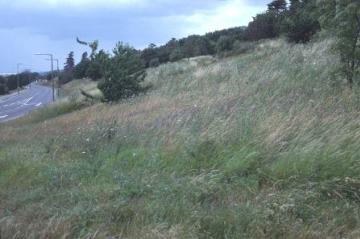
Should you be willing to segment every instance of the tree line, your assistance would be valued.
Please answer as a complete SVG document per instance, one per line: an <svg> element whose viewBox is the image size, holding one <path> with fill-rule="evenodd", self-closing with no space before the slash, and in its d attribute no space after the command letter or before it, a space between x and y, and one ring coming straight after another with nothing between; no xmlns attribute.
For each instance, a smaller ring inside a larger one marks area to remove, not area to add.
<svg viewBox="0 0 360 239"><path fill-rule="evenodd" d="M0 95L7 94L11 91L15 90L19 87L23 87L38 79L39 79L40 74L28 71L25 71L18 74L15 74L7 76L1 76L0 74Z"/></svg>
<svg viewBox="0 0 360 239"><path fill-rule="evenodd" d="M87 42L77 39L78 43L89 47L91 51L90 55L84 52L79 63L75 65L72 51L67 59L64 70L60 77L61 82L67 82L73 79L89 78L93 80L100 80L99 87L107 101L114 101L135 95L142 91L139 83L145 78L145 68L154 67L160 64L203 55L219 55L229 52L236 52L240 53L247 50L247 43L251 42L283 36L291 43L308 43L316 33L322 30L326 30L337 39L334 48L341 58L339 72L345 76L351 88L360 66L360 0L292 0L288 3L284 0L274 0L269 3L266 11L255 16L251 22L245 27L237 27L209 33L202 35L193 35L180 39L172 39L162 46L151 44L143 50L138 50L124 43L118 43L111 54L103 50L98 50L99 41Z"/></svg>

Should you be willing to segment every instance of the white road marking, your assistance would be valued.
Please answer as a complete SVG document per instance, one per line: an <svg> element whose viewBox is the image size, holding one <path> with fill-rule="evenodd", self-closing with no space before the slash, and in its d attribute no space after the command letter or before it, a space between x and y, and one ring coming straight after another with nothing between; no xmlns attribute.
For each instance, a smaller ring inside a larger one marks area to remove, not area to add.
<svg viewBox="0 0 360 239"><path fill-rule="evenodd" d="M10 95L4 96L0 96L0 123L8 120L18 118L42 106L51 102L50 98L51 92L48 88L40 86L35 86L30 90L29 88L21 91L19 95L16 91ZM40 100L45 100L41 102Z"/></svg>
<svg viewBox="0 0 360 239"><path fill-rule="evenodd" d="M23 100L22 100L14 102L13 103L4 105L4 107L7 107L15 105L25 105L23 106L29 105L28 103L35 97L31 97Z"/></svg>
<svg viewBox="0 0 360 239"><path fill-rule="evenodd" d="M24 100L24 103L21 104L25 105L29 105L27 104L35 97L31 97L29 98Z"/></svg>

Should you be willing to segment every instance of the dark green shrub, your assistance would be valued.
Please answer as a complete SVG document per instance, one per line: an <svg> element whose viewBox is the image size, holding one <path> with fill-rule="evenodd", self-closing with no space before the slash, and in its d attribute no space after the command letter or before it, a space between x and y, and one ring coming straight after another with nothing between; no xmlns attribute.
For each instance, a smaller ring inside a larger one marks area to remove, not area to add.
<svg viewBox="0 0 360 239"><path fill-rule="evenodd" d="M8 89L6 85L4 84L0 84L0 95L7 94L8 93Z"/></svg>
<svg viewBox="0 0 360 239"><path fill-rule="evenodd" d="M73 80L74 78L73 72L69 71L66 71L62 72L59 76L59 83L61 84L65 84Z"/></svg>
<svg viewBox="0 0 360 239"><path fill-rule="evenodd" d="M8 88L6 84L7 83L5 77L0 76L0 95L7 94L8 92Z"/></svg>
<svg viewBox="0 0 360 239"><path fill-rule="evenodd" d="M170 62L174 62L179 60L185 57L183 53L180 48L175 48L171 53L169 57Z"/></svg>
<svg viewBox="0 0 360 239"><path fill-rule="evenodd" d="M100 50L98 53L94 54L92 59L91 60L88 64L86 75L90 78L95 81L104 78L110 60L110 56L104 50Z"/></svg>
<svg viewBox="0 0 360 239"><path fill-rule="evenodd" d="M316 5L315 1L312 0L308 1L301 2L297 1L291 1L291 5L286 18L284 21L282 28L284 33L285 32L289 41L297 43L304 43L308 42L315 33L320 30L320 25L317 17L313 10L316 9Z"/></svg>
<svg viewBox="0 0 360 239"><path fill-rule="evenodd" d="M217 42L216 47L216 52L219 53L226 51L228 51L232 49L232 41L230 37L226 36L221 36Z"/></svg>
<svg viewBox="0 0 360 239"><path fill-rule="evenodd" d="M74 78L79 79L81 79L87 77L87 72L89 68L90 64L90 60L87 57L87 53L83 53L82 60L75 66L74 71Z"/></svg>
<svg viewBox="0 0 360 239"><path fill-rule="evenodd" d="M143 90L140 84L145 78L145 71L142 59L141 61L139 52L133 48L120 42L113 51L114 56L110 60L108 65L108 69L103 81L99 83L99 89L103 92L104 98L108 101L117 101L121 99L128 98L138 94Z"/></svg>
<svg viewBox="0 0 360 239"><path fill-rule="evenodd" d="M101 67L100 63L91 61L89 64L88 68L86 72L86 75L91 79L94 81L101 79L103 77L103 73L101 71Z"/></svg>
<svg viewBox="0 0 360 239"><path fill-rule="evenodd" d="M159 58L156 58L152 59L149 63L149 67L156 67L160 65L160 63Z"/></svg>

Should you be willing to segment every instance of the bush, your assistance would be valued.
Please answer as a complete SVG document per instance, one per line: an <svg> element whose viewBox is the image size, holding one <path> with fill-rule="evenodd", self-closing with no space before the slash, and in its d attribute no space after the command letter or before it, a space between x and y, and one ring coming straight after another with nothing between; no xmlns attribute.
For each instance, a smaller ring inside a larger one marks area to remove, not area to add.
<svg viewBox="0 0 360 239"><path fill-rule="evenodd" d="M312 36L320 29L319 23L310 19L308 19L300 18L291 23L287 35L288 39L290 42L301 43L305 43L310 41Z"/></svg>
<svg viewBox="0 0 360 239"><path fill-rule="evenodd" d="M7 94L8 93L8 89L6 85L4 84L0 84L0 95Z"/></svg>
<svg viewBox="0 0 360 239"><path fill-rule="evenodd" d="M94 81L101 79L103 77L103 73L101 71L101 67L100 63L92 61L91 61L87 70L86 73L87 76Z"/></svg>
<svg viewBox="0 0 360 239"><path fill-rule="evenodd" d="M235 41L232 47L234 54L240 54L247 53L253 50L255 45L254 43L250 42L243 42L236 40L238 41Z"/></svg>
<svg viewBox="0 0 360 239"><path fill-rule="evenodd" d="M246 31L246 39L250 41L255 41L263 39L274 38L278 36L279 32L277 23L278 23L276 15L272 12L265 12L267 13L259 14L257 15L252 22L250 22Z"/></svg>
<svg viewBox="0 0 360 239"><path fill-rule="evenodd" d="M98 87L103 93L105 100L110 101L117 101L121 99L128 98L138 94L142 89L140 83L144 80L145 76L145 71L142 59L141 61L139 52L133 48L120 42L113 51L114 55L110 60L106 75L104 80L100 82Z"/></svg>
<svg viewBox="0 0 360 239"><path fill-rule="evenodd" d="M95 81L98 80L102 79L105 75L106 74L106 70L108 67L109 62L110 58L109 54L107 54L104 50L100 50L98 53L94 54L94 56L91 60L88 67L86 75Z"/></svg>
<svg viewBox="0 0 360 239"><path fill-rule="evenodd" d="M290 42L300 43L304 43L308 42L315 33L320 30L320 25L316 15L311 10L317 7L314 1L306 1L308 2L297 3L293 3L290 7L287 18L285 20L283 26L283 30L286 34Z"/></svg>
<svg viewBox="0 0 360 239"><path fill-rule="evenodd" d="M177 48L175 48L170 54L169 58L170 62L174 62L179 60L185 57L183 53L179 47Z"/></svg>
<svg viewBox="0 0 360 239"><path fill-rule="evenodd" d="M75 66L74 71L74 78L79 79L86 78L87 76L87 72L89 68L90 64L90 60L86 58L87 59L83 59L80 63Z"/></svg>
<svg viewBox="0 0 360 239"><path fill-rule="evenodd" d="M160 65L160 63L159 58L156 58L152 59L149 63L149 67L156 67Z"/></svg>
<svg viewBox="0 0 360 239"><path fill-rule="evenodd" d="M74 78L74 76L72 72L70 71L63 71L59 76L59 83L61 84L65 84L73 80Z"/></svg>
<svg viewBox="0 0 360 239"><path fill-rule="evenodd" d="M6 79L4 77L0 76L0 95L7 94L8 92L8 88L6 84Z"/></svg>
<svg viewBox="0 0 360 239"><path fill-rule="evenodd" d="M226 36L221 36L217 42L216 47L216 49L217 53L221 53L222 52L231 50L232 46L232 41L230 37Z"/></svg>

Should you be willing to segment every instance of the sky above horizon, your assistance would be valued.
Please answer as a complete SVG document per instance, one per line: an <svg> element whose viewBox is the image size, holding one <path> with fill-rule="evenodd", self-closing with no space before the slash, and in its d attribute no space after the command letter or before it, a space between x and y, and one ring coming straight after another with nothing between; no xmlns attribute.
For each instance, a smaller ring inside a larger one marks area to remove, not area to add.
<svg viewBox="0 0 360 239"><path fill-rule="evenodd" d="M0 25L0 73L15 73L17 63L22 63L21 70L28 69L41 72L49 70L49 62L43 57L33 55L37 53L53 53L55 57L59 59L61 69L67 55L71 51L75 51L75 61L79 60L82 52L90 50L86 47L76 43L76 37L86 41L99 40L100 48L110 52L118 41L123 41L137 48L143 48L152 43L159 45L164 44L173 37L180 38L193 34L203 34L213 31L238 26L245 26L256 14L265 10L268 0L0 0L0 9L2 9Z"/></svg>

